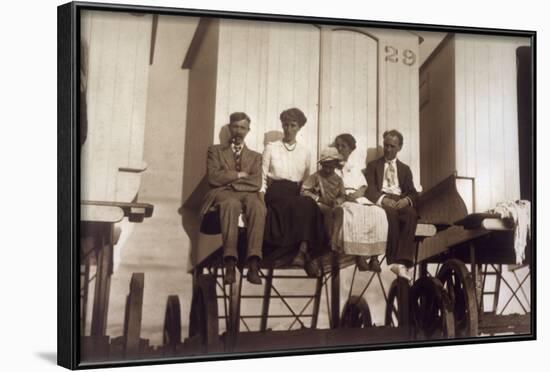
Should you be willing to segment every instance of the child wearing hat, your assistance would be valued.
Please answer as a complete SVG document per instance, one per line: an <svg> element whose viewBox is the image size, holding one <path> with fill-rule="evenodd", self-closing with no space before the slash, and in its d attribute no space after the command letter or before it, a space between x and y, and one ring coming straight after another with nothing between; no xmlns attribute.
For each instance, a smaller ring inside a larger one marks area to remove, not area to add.
<svg viewBox="0 0 550 372"><path fill-rule="evenodd" d="M335 169L343 159L335 147L327 147L321 153L319 163L322 166L320 170L311 175L303 182L301 191L302 195L311 197L317 202L323 214L326 230L331 238L334 218L333 209L344 203L346 196L343 180L335 173Z"/></svg>

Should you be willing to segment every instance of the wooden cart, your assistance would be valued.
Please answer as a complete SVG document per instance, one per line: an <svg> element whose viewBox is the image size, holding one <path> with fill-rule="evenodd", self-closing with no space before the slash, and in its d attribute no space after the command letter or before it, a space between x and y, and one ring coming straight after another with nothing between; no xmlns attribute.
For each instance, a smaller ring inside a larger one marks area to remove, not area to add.
<svg viewBox="0 0 550 372"><path fill-rule="evenodd" d="M463 187L469 184L473 191L474 179L452 175L440 183L420 200L420 213L424 218L440 219L445 217L441 214L447 214L446 219L453 222L452 226L426 241L418 252L419 272L420 277L431 277L448 292L455 319L455 332L457 337L472 337L505 333L531 333L530 298L524 287L530 277L531 240L527 241L524 261L518 265L514 248L514 227L513 222L488 213L468 213L466 198L473 193L464 192L470 187ZM521 312L505 315L505 311L514 300ZM509 265L510 278L514 278L515 283L506 278L502 265ZM511 293L506 297L500 292L504 285ZM525 272L520 280L517 271L521 269ZM507 302L498 310L499 301ZM412 317L419 316L412 310Z"/></svg>
<svg viewBox="0 0 550 372"><path fill-rule="evenodd" d="M193 290L189 320L189 334L184 343L183 352L187 354L197 354L217 352L229 352L271 351L284 349L406 341L414 336L409 327L409 322L394 323L388 322L387 326L374 327L371 318L370 309L363 295L376 276L386 300L394 301L388 308L395 307L398 318L409 318L402 313L409 307L399 303L404 300L408 302L408 297L397 296L402 280L396 280L387 295L379 273L372 273L361 295L352 297L350 289L344 308L340 310L340 269L355 265L355 256L340 255L330 252L321 258L323 274L316 278L307 277L301 268L291 267L293 256L273 257L263 257L261 274L263 282L262 287L243 284L242 261L238 266L236 282L230 285L223 285L224 276L221 240L201 231L198 244L213 244L217 248L210 255L198 262L190 271L193 277ZM435 235L436 225L419 222L416 233L418 245L427 237ZM323 294L326 300L328 329L319 327L321 314L320 310ZM244 253L247 235L240 229L239 250ZM271 329L270 325L284 319L289 320L285 328ZM288 292L284 289L306 286L306 282L313 283L308 290ZM251 308L259 309L258 313L242 313L241 309L244 302ZM276 313L271 305L276 300L285 311ZM446 314L452 324L452 313L447 305ZM182 328L176 319L174 324L168 328ZM295 302L296 298L304 300L298 306ZM358 271L355 266L354 279ZM406 292L409 287L405 280ZM253 300L257 306L250 305Z"/></svg>
<svg viewBox="0 0 550 372"><path fill-rule="evenodd" d="M80 263L80 331L82 343L81 353L86 359L104 358L110 354L110 339L106 332L111 277L113 272L113 251L121 232L114 224L125 218L134 223L142 222L146 218L151 217L153 212L153 205L144 203L104 202L82 201L81 206L80 243L79 259ZM88 302L93 301L91 317L91 328L89 334L86 329L88 311ZM90 296L90 289L93 285L94 290L93 297ZM141 291L143 288L143 278L141 278ZM138 308L141 312L141 303Z"/></svg>

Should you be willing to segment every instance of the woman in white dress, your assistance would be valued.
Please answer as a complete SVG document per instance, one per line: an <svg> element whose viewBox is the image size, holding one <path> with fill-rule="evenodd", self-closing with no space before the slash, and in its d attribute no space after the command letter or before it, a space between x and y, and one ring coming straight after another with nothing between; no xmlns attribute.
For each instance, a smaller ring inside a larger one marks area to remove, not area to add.
<svg viewBox="0 0 550 372"><path fill-rule="evenodd" d="M334 235L331 242L333 250L343 253L357 256L356 261L359 269L380 272L380 265L377 255L385 254L388 228L386 214L382 208L372 203L364 197L367 186L366 179L363 172L364 159L358 159L353 154L356 147L356 139L350 134L345 133L337 136L333 144L344 159L342 168L336 171L343 180L346 191L346 201L341 207L337 209ZM371 257L367 265L364 257Z"/></svg>
<svg viewBox="0 0 550 372"><path fill-rule="evenodd" d="M268 209L264 238L265 253L271 257L284 255L298 252L292 264L299 266L303 266L309 276L317 276L319 272L319 265L316 259L328 249L328 240L321 211L316 203L312 198L300 195L301 184L310 174L311 153L308 148L296 141L296 136L307 120L302 111L296 108L292 108L281 112L280 117L284 134L284 139L266 144L263 154L263 183L261 192L265 192L265 203Z"/></svg>

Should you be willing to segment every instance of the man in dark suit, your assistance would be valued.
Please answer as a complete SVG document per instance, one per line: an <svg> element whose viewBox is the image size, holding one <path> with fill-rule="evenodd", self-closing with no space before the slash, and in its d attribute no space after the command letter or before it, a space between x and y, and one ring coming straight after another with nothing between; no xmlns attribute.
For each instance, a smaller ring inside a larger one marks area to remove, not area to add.
<svg viewBox="0 0 550 372"><path fill-rule="evenodd" d="M369 163L366 170L366 176L368 187L365 196L372 202L382 206L386 212L388 223L387 259L391 269L394 273L409 280L408 268L413 265L415 256L415 246L414 239L418 217L415 207L417 192L414 186L412 173L409 167L397 159L397 154L403 146L403 135L395 129L384 133L384 156Z"/></svg>
<svg viewBox="0 0 550 372"><path fill-rule="evenodd" d="M229 128L231 135L230 143L210 146L208 150L207 167L207 174L209 183L212 188L206 195L201 210L201 216L210 211L212 207L216 207L219 211L223 245L224 263L226 271L224 279L225 284L235 283L235 268L237 260L238 220L242 211L247 227L247 261L248 265L247 280L254 284L261 284L259 273L266 213L266 208L258 193L262 184L262 155L245 147L244 139L250 129L250 118L245 113L237 112L231 114Z"/></svg>

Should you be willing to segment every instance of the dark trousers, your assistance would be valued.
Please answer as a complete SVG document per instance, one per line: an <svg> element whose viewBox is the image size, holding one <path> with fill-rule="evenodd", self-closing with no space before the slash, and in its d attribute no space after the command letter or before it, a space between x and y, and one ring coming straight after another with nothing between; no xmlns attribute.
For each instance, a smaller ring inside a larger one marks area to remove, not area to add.
<svg viewBox="0 0 550 372"><path fill-rule="evenodd" d="M396 263L411 267L414 263L416 250L415 235L418 218L416 210L411 205L403 208L398 209L387 207L383 207L386 213L388 222L388 236L386 257L388 264ZM399 197L392 195L386 195L397 201Z"/></svg>
<svg viewBox="0 0 550 372"><path fill-rule="evenodd" d="M238 254L237 248L238 234L238 219L242 210L247 227L247 257L256 256L262 259L262 246L266 214L266 207L259 197L257 193L243 192L234 191L229 189L222 191L216 195L215 205L219 206L219 213L224 252L224 257L233 257L237 258Z"/></svg>
<svg viewBox="0 0 550 372"><path fill-rule="evenodd" d="M315 258L325 253L328 247L328 237L324 226L323 215L316 202L310 197L300 195L300 184L286 180L278 180L271 183L265 195L265 200L268 210L264 239L269 247L267 254L271 256L271 254L282 255L296 250L302 241L308 242L308 251L311 257Z"/></svg>

